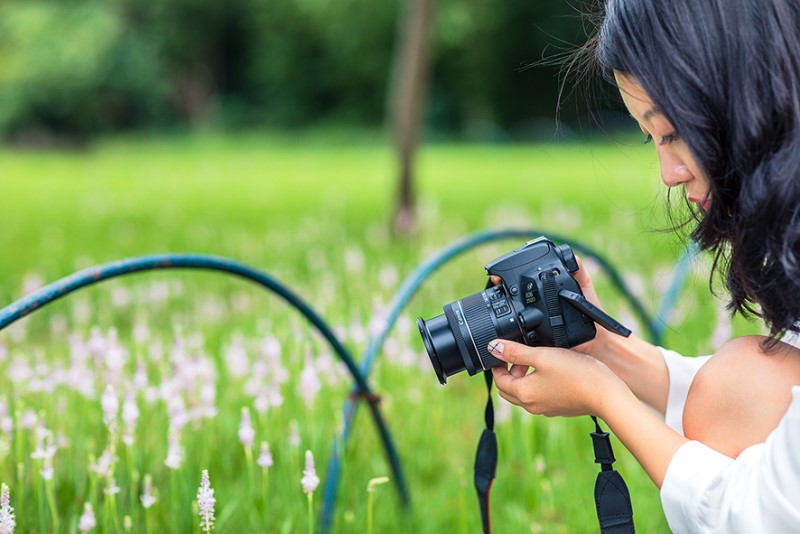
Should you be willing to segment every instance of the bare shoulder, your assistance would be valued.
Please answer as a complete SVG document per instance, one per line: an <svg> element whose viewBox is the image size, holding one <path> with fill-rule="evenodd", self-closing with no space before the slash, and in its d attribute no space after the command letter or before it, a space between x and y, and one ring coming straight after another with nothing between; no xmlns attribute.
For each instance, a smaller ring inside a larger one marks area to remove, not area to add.
<svg viewBox="0 0 800 534"><path fill-rule="evenodd" d="M765 352L762 346L763 336L746 336L734 339L723 345L700 370L694 380L688 394L683 419L684 431L688 438L697 440L725 454L734 457L747 447L764 441L770 432L775 428L786 411L791 400L791 387L800 383L800 349L781 342L772 350Z"/></svg>

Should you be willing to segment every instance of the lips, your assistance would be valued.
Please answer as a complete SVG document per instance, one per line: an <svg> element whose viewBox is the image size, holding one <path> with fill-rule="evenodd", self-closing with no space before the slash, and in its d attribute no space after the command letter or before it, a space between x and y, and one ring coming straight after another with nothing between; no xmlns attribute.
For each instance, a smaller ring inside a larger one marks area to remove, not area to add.
<svg viewBox="0 0 800 534"><path fill-rule="evenodd" d="M702 210L707 212L710 208L711 203L711 199L710 197L703 199L699 199L692 197L686 197L691 202L698 204Z"/></svg>

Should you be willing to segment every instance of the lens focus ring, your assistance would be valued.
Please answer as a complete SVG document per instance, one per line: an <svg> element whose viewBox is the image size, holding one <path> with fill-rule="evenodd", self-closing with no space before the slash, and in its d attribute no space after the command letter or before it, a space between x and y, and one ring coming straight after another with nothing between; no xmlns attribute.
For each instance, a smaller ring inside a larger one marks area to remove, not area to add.
<svg viewBox="0 0 800 534"><path fill-rule="evenodd" d="M472 355L473 351L469 349L471 342L469 339L464 339L460 326L459 321L453 309L458 303L457 302L450 305L446 305L443 309L451 331L453 334L458 348L464 362L465 367L471 376L477 372L475 359Z"/></svg>
<svg viewBox="0 0 800 534"><path fill-rule="evenodd" d="M465 298L460 301L474 342L474 347L468 342L469 347L471 352L477 349L480 362L480 368L487 369L486 361L490 359L494 360L488 352L488 344L499 335L493 323L490 315L492 312L482 292Z"/></svg>

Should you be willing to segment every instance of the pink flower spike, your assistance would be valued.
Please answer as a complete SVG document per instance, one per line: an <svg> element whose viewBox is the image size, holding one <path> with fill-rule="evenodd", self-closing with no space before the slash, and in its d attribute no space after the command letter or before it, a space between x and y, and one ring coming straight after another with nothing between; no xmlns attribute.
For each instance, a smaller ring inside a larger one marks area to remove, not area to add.
<svg viewBox="0 0 800 534"><path fill-rule="evenodd" d="M168 446L167 457L165 460L164 464L171 469L176 470L180 468L184 460L184 451L181 445L179 431L171 429L168 438Z"/></svg>
<svg viewBox="0 0 800 534"><path fill-rule="evenodd" d="M78 528L82 533L86 533L95 528L96 524L96 520L94 512L92 507L90 503L86 501L84 511L79 520Z"/></svg>
<svg viewBox="0 0 800 534"><path fill-rule="evenodd" d="M197 499L201 521L200 527L204 532L208 533L213 530L215 517L214 514L214 506L216 501L214 495L214 491L210 486L210 480L207 470L203 470L201 476L201 483L197 493Z"/></svg>
<svg viewBox="0 0 800 534"><path fill-rule="evenodd" d="M16 525L14 511L13 507L10 506L10 489L4 482L0 487L0 534L13 534Z"/></svg>
<svg viewBox="0 0 800 534"><path fill-rule="evenodd" d="M301 441L299 431L298 424L296 420L290 420L289 437L289 444L293 447L298 447Z"/></svg>
<svg viewBox="0 0 800 534"><path fill-rule="evenodd" d="M265 470L273 465L273 458L270 450L269 445L266 441L262 441L260 454L257 460L257 464Z"/></svg>
<svg viewBox="0 0 800 534"><path fill-rule="evenodd" d="M248 449L252 448L255 435L255 432L252 426L249 409L246 407L242 407L242 415L239 430L238 432L239 438L244 447Z"/></svg>
<svg viewBox="0 0 800 534"><path fill-rule="evenodd" d="M154 505L157 499L153 493L152 482L152 476L148 474L144 478L144 487L143 492L140 498L142 505L145 509L148 509Z"/></svg>
<svg viewBox="0 0 800 534"><path fill-rule="evenodd" d="M307 407L312 408L316 397L321 388L321 382L314 362L311 356L310 352L306 351L305 364L300 376L299 389Z"/></svg>
<svg viewBox="0 0 800 534"><path fill-rule="evenodd" d="M103 420L107 427L112 431L116 428L117 419L119 410L119 403L112 385L108 384L101 398L101 404L103 412Z"/></svg>
<svg viewBox="0 0 800 534"><path fill-rule="evenodd" d="M320 482L320 480L316 473L312 451L308 450L306 452L305 467L301 481L304 493L313 493L317 488Z"/></svg>

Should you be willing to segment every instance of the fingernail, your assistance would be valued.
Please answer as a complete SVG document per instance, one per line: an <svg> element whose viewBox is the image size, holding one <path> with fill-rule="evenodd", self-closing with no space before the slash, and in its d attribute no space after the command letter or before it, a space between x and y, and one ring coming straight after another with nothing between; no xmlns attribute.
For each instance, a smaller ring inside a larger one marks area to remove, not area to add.
<svg viewBox="0 0 800 534"><path fill-rule="evenodd" d="M488 349L490 353L497 355L502 355L504 348L504 346L502 342L498 341L494 341L489 344Z"/></svg>

